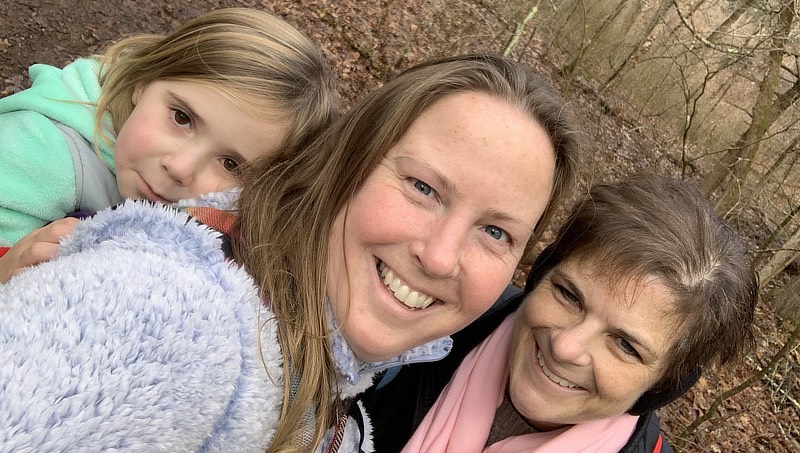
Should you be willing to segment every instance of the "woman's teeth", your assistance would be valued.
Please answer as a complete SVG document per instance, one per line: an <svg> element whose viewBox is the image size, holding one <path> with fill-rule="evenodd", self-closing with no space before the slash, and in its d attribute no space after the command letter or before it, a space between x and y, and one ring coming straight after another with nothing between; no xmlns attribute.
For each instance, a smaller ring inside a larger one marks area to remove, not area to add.
<svg viewBox="0 0 800 453"><path fill-rule="evenodd" d="M540 350L537 355L538 362L544 373L550 380L559 385L563 387L570 388L578 388L578 386L566 380L562 379L550 371L547 367L544 360L543 355Z"/></svg>
<svg viewBox="0 0 800 453"><path fill-rule="evenodd" d="M379 266L380 274L383 279L384 284L392 291L396 299L411 308L420 309L424 309L431 305L436 300L433 297L410 289L407 285L394 275L394 274L382 261Z"/></svg>

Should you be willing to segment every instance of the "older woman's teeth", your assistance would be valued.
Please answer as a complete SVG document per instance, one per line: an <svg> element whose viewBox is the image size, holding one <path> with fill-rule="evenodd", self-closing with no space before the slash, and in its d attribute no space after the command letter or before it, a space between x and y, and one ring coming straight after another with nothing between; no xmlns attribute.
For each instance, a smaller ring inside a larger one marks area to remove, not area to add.
<svg viewBox="0 0 800 453"><path fill-rule="evenodd" d="M417 291L412 290L398 278L394 274L384 263L380 263L379 270L384 283L393 293L396 299L411 308L422 309L426 308L433 303L435 299L431 296L426 295Z"/></svg>
<svg viewBox="0 0 800 453"><path fill-rule="evenodd" d="M570 388L577 388L578 386L566 380L562 379L553 373L547 368L541 351L537 353L538 362L544 373L550 380L559 385L563 387Z"/></svg>

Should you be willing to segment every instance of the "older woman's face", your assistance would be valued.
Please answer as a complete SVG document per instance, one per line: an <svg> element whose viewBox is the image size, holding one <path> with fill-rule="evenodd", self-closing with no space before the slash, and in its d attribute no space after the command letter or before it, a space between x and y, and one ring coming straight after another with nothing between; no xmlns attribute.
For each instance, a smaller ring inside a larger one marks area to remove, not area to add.
<svg viewBox="0 0 800 453"><path fill-rule="evenodd" d="M332 306L350 346L361 360L372 361L385 360L424 343L460 330L489 308L509 282L533 228L541 216L551 195L555 168L554 150L544 129L518 108L482 93L460 93L440 99L418 117L364 183L357 194L337 218L331 233L328 267L328 288Z"/></svg>
<svg viewBox="0 0 800 453"><path fill-rule="evenodd" d="M591 260L568 260L551 271L525 300L518 313L513 329L509 361L510 373L509 392L516 409L536 427L544 429L622 414L663 375L676 328L667 314L674 303L670 292L659 280L651 278L631 279L625 276L614 276L613 280L604 275L600 266L594 266Z"/></svg>

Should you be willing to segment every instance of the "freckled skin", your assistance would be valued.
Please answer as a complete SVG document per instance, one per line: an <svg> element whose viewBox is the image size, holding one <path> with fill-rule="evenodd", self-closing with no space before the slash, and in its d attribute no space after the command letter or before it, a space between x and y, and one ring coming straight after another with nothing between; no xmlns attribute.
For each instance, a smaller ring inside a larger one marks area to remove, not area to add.
<svg viewBox="0 0 800 453"><path fill-rule="evenodd" d="M532 230L550 198L555 168L554 150L543 128L518 108L483 94L462 92L440 99L418 117L368 178L333 225L329 253L329 295L337 318L350 345L361 360L376 361L393 357L409 349L457 331L473 321L495 301L510 280ZM412 310L398 301L382 281L376 268L382 262L410 289L438 300L424 310Z"/></svg>

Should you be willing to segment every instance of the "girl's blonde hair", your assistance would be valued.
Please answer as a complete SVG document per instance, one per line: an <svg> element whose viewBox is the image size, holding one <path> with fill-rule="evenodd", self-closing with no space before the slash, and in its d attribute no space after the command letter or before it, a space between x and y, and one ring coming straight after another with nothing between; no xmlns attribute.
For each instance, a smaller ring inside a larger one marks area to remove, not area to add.
<svg viewBox="0 0 800 453"><path fill-rule="evenodd" d="M285 148L293 149L303 145L327 126L338 114L338 101L332 74L318 45L285 21L265 12L246 8L231 8L211 11L185 23L168 35L142 35L129 37L113 44L101 58L101 93L95 118L95 136L109 141L109 131L102 130L102 121L106 111L110 115L115 136L134 109L132 97L135 90L157 80L175 80L207 83L234 101L237 105L255 115L280 115L274 120L289 123L290 128L284 143Z"/></svg>
<svg viewBox="0 0 800 453"><path fill-rule="evenodd" d="M243 174L243 191L240 198L239 240L234 242L235 255L253 276L278 317L280 345L283 351L286 381L283 413L270 452L306 450L319 441L326 429L332 425L338 405L336 397L337 375L331 357L326 309L327 262L329 237L334 220L380 161L424 110L447 95L466 92L484 93L518 106L547 131L556 153L556 172L551 200L530 241L536 241L558 203L572 185L577 163L577 137L565 105L557 93L544 79L526 66L506 58L488 55L466 55L432 61L411 69L367 96L307 148L280 157L259 159ZM315 416L315 427L308 433L307 416L312 410Z"/></svg>

